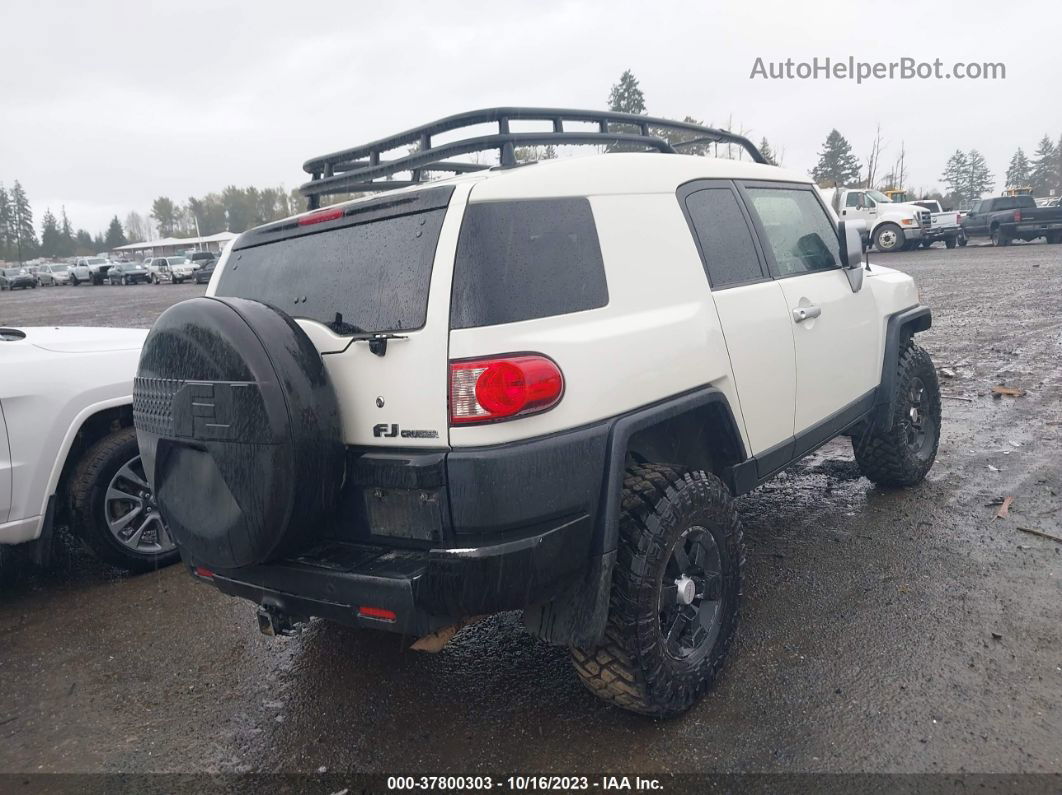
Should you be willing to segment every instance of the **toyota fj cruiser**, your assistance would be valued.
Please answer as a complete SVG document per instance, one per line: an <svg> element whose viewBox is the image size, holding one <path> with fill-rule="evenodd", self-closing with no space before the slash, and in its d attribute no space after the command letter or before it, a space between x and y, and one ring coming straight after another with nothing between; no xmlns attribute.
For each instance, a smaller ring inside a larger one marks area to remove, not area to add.
<svg viewBox="0 0 1062 795"><path fill-rule="evenodd" d="M591 111L503 108L458 115L371 144L308 161L309 212L243 233L223 255L206 296L179 303L162 314L146 340L134 389L134 414L143 460L182 557L195 577L256 604L262 631L282 634L310 616L437 640L474 616L520 608L532 633L571 648L576 670L593 692L619 706L658 717L690 707L717 675L737 628L744 550L734 500L839 434L851 436L861 472L884 487L921 482L935 459L942 411L931 357L912 340L931 320L909 276L862 262L862 223L839 223L806 176L767 165L752 143L731 133L661 119ZM513 150L548 143L649 148L518 165ZM736 161L679 155L664 133L743 146L750 160ZM483 122L498 124L494 134L433 145L433 136ZM499 168L443 159L491 147L500 151ZM385 194L318 209L321 195L381 190ZM425 182L428 172L452 172L453 177ZM522 122L539 122L539 131L515 131Z"/></svg>

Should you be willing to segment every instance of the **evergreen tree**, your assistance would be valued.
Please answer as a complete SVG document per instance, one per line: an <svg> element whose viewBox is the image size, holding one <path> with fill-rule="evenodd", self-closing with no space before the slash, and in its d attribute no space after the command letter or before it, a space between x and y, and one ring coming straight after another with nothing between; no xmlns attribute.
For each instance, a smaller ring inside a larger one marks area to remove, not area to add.
<svg viewBox="0 0 1062 795"><path fill-rule="evenodd" d="M1030 165L1029 161L1021 147L1019 147L1010 162L1006 175L1006 187L1023 187L1030 185Z"/></svg>
<svg viewBox="0 0 1062 795"><path fill-rule="evenodd" d="M109 225L105 239L105 249L110 251L116 248L127 244L127 240L122 226L116 214Z"/></svg>
<svg viewBox="0 0 1062 795"><path fill-rule="evenodd" d="M608 100L608 104L611 111L635 114L644 114L646 110L644 95L639 86L639 82L629 69L623 72L618 83L612 86Z"/></svg>
<svg viewBox="0 0 1062 795"><path fill-rule="evenodd" d="M1046 134L1039 143L1031 163L1031 169L1028 180L1022 184L1032 187L1034 196L1048 196L1052 190L1057 192L1060 186L1058 180L1059 153L1053 141ZM1008 178L1008 184L1016 187L1015 183L1010 183Z"/></svg>
<svg viewBox="0 0 1062 795"><path fill-rule="evenodd" d="M65 206L61 207L60 228L60 247L58 252L58 256L63 257L68 257L73 255L75 250L75 245L74 234L72 226L65 211Z"/></svg>
<svg viewBox="0 0 1062 795"><path fill-rule="evenodd" d="M860 177L861 167L859 160L852 153L851 144L834 128L829 134L819 154L819 160L815 168L811 170L811 175L820 186L825 187L840 186L857 183Z"/></svg>
<svg viewBox="0 0 1062 795"><path fill-rule="evenodd" d="M103 234L98 232L92 239L92 247L95 253L100 253L106 251L106 243Z"/></svg>
<svg viewBox="0 0 1062 795"><path fill-rule="evenodd" d="M992 190L994 186L994 177L988 169L986 161L977 149L969 151L968 158L968 173L965 187L965 191L970 201L980 198L983 194Z"/></svg>
<svg viewBox="0 0 1062 795"><path fill-rule="evenodd" d="M86 256L94 254L99 250L94 247L91 235L85 229L79 229L74 237L74 254L81 256Z"/></svg>
<svg viewBox="0 0 1062 795"><path fill-rule="evenodd" d="M764 136L760 141L759 149L766 161L771 165L778 165L775 155L767 140Z"/></svg>
<svg viewBox="0 0 1062 795"><path fill-rule="evenodd" d="M37 247L36 235L31 207L27 195L17 179L12 187L11 198L16 255L20 262L33 257Z"/></svg>
<svg viewBox="0 0 1062 795"><path fill-rule="evenodd" d="M57 257L62 247L62 240L61 233L58 222L56 218L49 208L45 212L42 219L40 255L48 257Z"/></svg>
<svg viewBox="0 0 1062 795"><path fill-rule="evenodd" d="M153 201L151 216L156 222L160 237L169 237L174 235L177 230L178 216L177 209L172 200L164 196L160 196Z"/></svg>
<svg viewBox="0 0 1062 795"><path fill-rule="evenodd" d="M5 187L0 184L0 260L5 260L9 258L13 239L13 212L9 195Z"/></svg>
<svg viewBox="0 0 1062 795"><path fill-rule="evenodd" d="M954 154L950 157L941 176L941 180L947 187L949 195L958 197L961 201L965 201L964 188L969 165L967 155L960 150L956 150Z"/></svg>

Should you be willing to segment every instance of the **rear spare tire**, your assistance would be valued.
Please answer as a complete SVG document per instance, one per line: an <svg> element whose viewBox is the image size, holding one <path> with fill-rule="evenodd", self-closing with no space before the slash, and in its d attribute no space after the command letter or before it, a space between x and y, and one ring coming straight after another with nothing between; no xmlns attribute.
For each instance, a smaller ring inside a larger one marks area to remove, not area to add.
<svg viewBox="0 0 1062 795"><path fill-rule="evenodd" d="M274 307L245 299L200 297L174 305L160 316L146 339L134 385L134 419L145 470L174 539L188 563L230 570L279 558L314 541L333 514L344 467L337 400L318 351L292 318Z"/></svg>

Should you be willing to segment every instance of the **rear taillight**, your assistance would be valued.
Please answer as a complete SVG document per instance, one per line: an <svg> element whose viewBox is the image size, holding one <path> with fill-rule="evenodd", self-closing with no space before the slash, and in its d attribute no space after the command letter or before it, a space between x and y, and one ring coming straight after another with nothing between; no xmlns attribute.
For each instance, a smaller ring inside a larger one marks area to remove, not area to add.
<svg viewBox="0 0 1062 795"><path fill-rule="evenodd" d="M1015 210L1014 215L1014 220L1016 223L1021 222L1022 218L1022 214L1020 208L1019 210Z"/></svg>
<svg viewBox="0 0 1062 795"><path fill-rule="evenodd" d="M345 211L341 208L329 208L300 217L297 222L299 226L303 226L335 220L343 216Z"/></svg>
<svg viewBox="0 0 1062 795"><path fill-rule="evenodd" d="M563 376L558 366L549 358L534 354L521 354L450 362L450 424L482 423L515 418L548 410L560 401L564 388Z"/></svg>
<svg viewBox="0 0 1062 795"><path fill-rule="evenodd" d="M193 571L195 575L203 579L213 580L214 576L213 571L205 567L201 566L195 566Z"/></svg>

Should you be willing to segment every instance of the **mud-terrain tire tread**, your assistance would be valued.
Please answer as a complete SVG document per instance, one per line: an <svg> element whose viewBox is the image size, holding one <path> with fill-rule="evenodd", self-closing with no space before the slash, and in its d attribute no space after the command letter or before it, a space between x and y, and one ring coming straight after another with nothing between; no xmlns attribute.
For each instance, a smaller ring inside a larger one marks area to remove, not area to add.
<svg viewBox="0 0 1062 795"><path fill-rule="evenodd" d="M116 456L121 455L123 464L127 459L128 451L122 452L122 448L137 440L134 427L123 427L99 440L86 451L76 465L68 486L68 493L73 529L99 558L112 565L136 573L151 571L171 564L179 558L179 552L175 549L160 555L134 557L132 553L125 554L116 547L116 542L111 540L110 531L94 508L100 489L106 489L110 482L102 482L101 473L112 464Z"/></svg>
<svg viewBox="0 0 1062 795"><path fill-rule="evenodd" d="M628 467L623 485L617 557L604 639L594 650L571 648L573 664L584 685L599 698L624 709L659 718L674 716L688 710L711 685L724 664L738 624L742 573L745 557L741 524L726 486L714 475L661 464L641 464ZM649 617L639 612L638 601L649 590L657 598L657 567L666 563L672 546L684 528L681 522L675 523L676 511L699 509L712 511L726 537L719 550L730 570L725 576L724 592L729 596L716 644L695 672L679 677L669 676L654 653L654 640L659 634L659 619L655 610Z"/></svg>
<svg viewBox="0 0 1062 795"><path fill-rule="evenodd" d="M895 385L895 403L891 430L887 432L880 429L877 423L871 423L853 445L856 460L862 474L878 485L894 487L912 486L922 481L934 462L940 437L941 413L941 398L935 368L929 353L915 343L909 343L900 357ZM910 380L915 373L921 377L926 388L930 402L930 410L936 426L936 435L931 453L925 462L917 460L908 449L904 424L906 403L898 397L907 395Z"/></svg>

